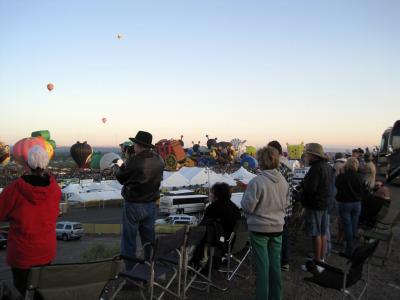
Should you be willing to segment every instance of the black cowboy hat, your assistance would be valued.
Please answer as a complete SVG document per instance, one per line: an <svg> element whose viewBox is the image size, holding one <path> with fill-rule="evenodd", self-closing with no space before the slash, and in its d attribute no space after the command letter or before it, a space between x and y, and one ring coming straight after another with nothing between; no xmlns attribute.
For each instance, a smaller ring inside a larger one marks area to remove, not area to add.
<svg viewBox="0 0 400 300"><path fill-rule="evenodd" d="M133 142L149 148L154 148L154 145L152 145L152 135L148 132L142 131L138 131L135 137L136 138L128 138Z"/></svg>

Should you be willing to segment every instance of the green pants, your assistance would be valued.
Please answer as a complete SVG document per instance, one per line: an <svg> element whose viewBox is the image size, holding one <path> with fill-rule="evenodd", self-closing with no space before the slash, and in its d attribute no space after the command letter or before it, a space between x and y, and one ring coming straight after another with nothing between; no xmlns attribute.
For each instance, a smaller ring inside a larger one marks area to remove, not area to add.
<svg viewBox="0 0 400 300"><path fill-rule="evenodd" d="M256 300L282 300L282 284L281 279L280 256L281 252L282 236L275 237L271 237L255 232L249 232L255 263L256 275Z"/></svg>

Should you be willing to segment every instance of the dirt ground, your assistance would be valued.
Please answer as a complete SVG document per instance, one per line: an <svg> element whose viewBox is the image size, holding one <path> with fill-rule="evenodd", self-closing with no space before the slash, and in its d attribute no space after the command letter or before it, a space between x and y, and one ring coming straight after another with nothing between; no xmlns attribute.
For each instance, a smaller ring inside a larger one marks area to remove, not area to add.
<svg viewBox="0 0 400 300"><path fill-rule="evenodd" d="M368 294L369 299L400 299L400 227L395 228L395 236L393 246L393 250L389 259L383 268L381 264L381 260L373 257L370 268L370 274ZM293 249L290 264L290 272L282 272L283 283L284 299L313 299L319 296L313 290L303 279L309 275L301 270L300 268L311 248L311 241L300 231L295 245ZM189 295L189 299L216 299L220 300L225 299L249 299L254 298L255 284L254 267L250 277L246 280L236 277L229 283L223 275L217 272L215 273L214 280L217 284L229 288L224 292L213 289L208 293L190 290ZM82 254L96 244L102 244L108 246L114 246L120 242L120 237L116 235L104 235L100 236L88 235L79 240L75 241L58 241L56 263L79 262L82 258ZM391 187L392 199L391 211L385 220L390 221L400 209L400 187ZM11 274L8 267L5 262L6 252L6 248L0 251L0 279L11 282ZM133 287L129 286L121 291L119 299L135 299L138 295ZM324 289L322 299L336 299L340 297L339 292ZM336 266L344 264L343 258L333 255L328 258L328 263ZM378 248L376 255L383 256L386 245L382 243ZM359 283L350 290L358 292L361 288ZM343 249L337 248L335 249L340 251Z"/></svg>

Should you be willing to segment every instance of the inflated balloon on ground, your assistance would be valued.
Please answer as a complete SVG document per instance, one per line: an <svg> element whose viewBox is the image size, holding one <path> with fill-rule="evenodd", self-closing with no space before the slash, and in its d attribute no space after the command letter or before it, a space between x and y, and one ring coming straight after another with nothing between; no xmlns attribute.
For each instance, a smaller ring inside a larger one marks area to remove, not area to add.
<svg viewBox="0 0 400 300"><path fill-rule="evenodd" d="M13 148L13 153L12 153L15 160L19 163L25 166L28 159L28 153L30 149L34 146L40 146L44 149L46 150L45 140L43 138L37 137L28 137L30 138L26 138L22 139L15 144Z"/></svg>
<svg viewBox="0 0 400 300"><path fill-rule="evenodd" d="M81 144L79 141L72 145L70 149L70 153L73 159L79 168L83 168L88 165L87 164L91 157L92 153L92 148L86 141L82 143Z"/></svg>
<svg viewBox="0 0 400 300"><path fill-rule="evenodd" d="M110 166L115 159L121 159L121 158L118 154L110 152L111 153L108 153L104 154L100 161L100 170L104 171L102 170L110 169Z"/></svg>
<svg viewBox="0 0 400 300"><path fill-rule="evenodd" d="M4 166L8 164L10 160L10 149L9 145L3 144L5 143L0 142L0 165Z"/></svg>

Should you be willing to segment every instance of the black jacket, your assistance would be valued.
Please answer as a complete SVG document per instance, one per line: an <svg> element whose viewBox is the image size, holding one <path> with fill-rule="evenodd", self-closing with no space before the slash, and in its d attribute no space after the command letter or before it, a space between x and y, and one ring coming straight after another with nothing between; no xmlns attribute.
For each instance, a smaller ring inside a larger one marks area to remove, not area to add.
<svg viewBox="0 0 400 300"><path fill-rule="evenodd" d="M304 207L308 209L320 210L324 210L328 209L329 200L332 195L332 191L331 191L334 178L334 173L333 175L332 169L329 165L325 160L320 160L313 162L310 169L306 175L303 182L303 188L301 200Z"/></svg>
<svg viewBox="0 0 400 300"><path fill-rule="evenodd" d="M141 203L152 202L159 198L160 195L159 190L163 175L164 166L164 162L158 154L151 150L144 150L138 154L129 158L127 162L120 167L116 166L113 168L116 178L123 186L122 191L122 195L125 200L129 202Z"/></svg>
<svg viewBox="0 0 400 300"><path fill-rule="evenodd" d="M219 219L224 231L224 235L225 239L229 238L232 232L237 221L240 220L241 216L239 208L231 201L224 201L216 200L207 207L203 219L202 224L205 224L210 221Z"/></svg>
<svg viewBox="0 0 400 300"><path fill-rule="evenodd" d="M366 193L365 187L362 174L352 171L347 171L338 175L336 179L336 185L337 189L336 200L339 202L356 202L361 201Z"/></svg>

